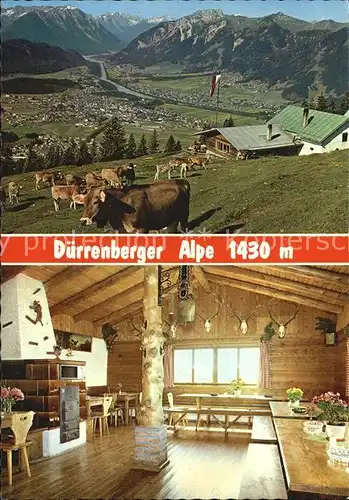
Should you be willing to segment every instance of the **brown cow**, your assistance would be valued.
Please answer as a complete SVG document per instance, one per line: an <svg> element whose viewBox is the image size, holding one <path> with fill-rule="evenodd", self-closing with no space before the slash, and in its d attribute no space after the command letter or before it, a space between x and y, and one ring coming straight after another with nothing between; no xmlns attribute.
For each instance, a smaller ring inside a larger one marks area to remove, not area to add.
<svg viewBox="0 0 349 500"><path fill-rule="evenodd" d="M132 186L122 189L109 189L103 190L99 188L92 189L85 195L80 195L80 201L84 203L85 209L80 220L83 225L89 225L96 221L97 227L104 227L109 221L114 230L131 233L136 232L147 233L151 230L159 230L171 226L176 230L179 223L183 232L188 228L190 193L190 185L186 180L178 179L160 181L140 186Z"/></svg>
<svg viewBox="0 0 349 500"><path fill-rule="evenodd" d="M35 189L38 190L40 182L47 183L51 186L56 184L58 180L59 181L62 180L62 176L61 172L53 172L37 171L39 172L35 172Z"/></svg>
<svg viewBox="0 0 349 500"><path fill-rule="evenodd" d="M51 187L51 193L55 209L55 211L59 211L60 207L60 200L71 200L70 207L76 209L76 204L81 204L79 199L75 199L75 195L81 194L81 186L75 185L77 184L73 184L68 186L66 185L59 186L55 185Z"/></svg>
<svg viewBox="0 0 349 500"><path fill-rule="evenodd" d="M104 180L113 187L118 187L122 185L121 179L118 174L116 169L102 169L101 175L103 180Z"/></svg>
<svg viewBox="0 0 349 500"><path fill-rule="evenodd" d="M97 187L98 186L102 186L104 183L104 181L102 177L96 172L88 172L85 177L85 181L87 188L89 188L93 186Z"/></svg>
<svg viewBox="0 0 349 500"><path fill-rule="evenodd" d="M189 157L187 160L189 167L190 168L194 167L199 167L205 169L209 161L209 159L208 157L204 158L197 156L193 156L195 157Z"/></svg>
<svg viewBox="0 0 349 500"><path fill-rule="evenodd" d="M75 184L80 185L85 183L85 181L82 177L72 174L66 174L65 177L66 184L69 185Z"/></svg>

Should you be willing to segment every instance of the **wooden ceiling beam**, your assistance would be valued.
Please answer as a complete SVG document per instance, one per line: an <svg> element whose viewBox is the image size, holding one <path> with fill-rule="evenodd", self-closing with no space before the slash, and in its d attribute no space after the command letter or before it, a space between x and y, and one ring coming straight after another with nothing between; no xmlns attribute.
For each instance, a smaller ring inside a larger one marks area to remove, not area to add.
<svg viewBox="0 0 349 500"><path fill-rule="evenodd" d="M206 272L220 276L222 276L264 286L270 287L293 293L317 300L343 306L348 299L346 294L335 292L314 286L306 283L302 283L281 277L264 274L259 268L244 268L233 266L209 266L211 267L204 268Z"/></svg>
<svg viewBox="0 0 349 500"><path fill-rule="evenodd" d="M221 276L217 276L213 274L209 274L209 279L213 282L248 291L253 293L260 294L286 301L295 303L317 309L317 310L331 312L335 314L338 314L342 312L342 307L335 305L312 299L292 293L285 292L272 288L245 282L230 278L226 278Z"/></svg>
<svg viewBox="0 0 349 500"><path fill-rule="evenodd" d="M62 312L68 307L75 307L81 302L93 295L98 294L99 291L115 285L121 284L123 280L128 278L128 277L141 269L137 266L129 266L106 278L101 281L97 282L81 291L66 298L62 301L51 306L50 309L51 316L54 316Z"/></svg>
<svg viewBox="0 0 349 500"><path fill-rule="evenodd" d="M19 274L24 272L28 267L29 266L2 266L1 269L1 283L4 283L9 280L15 277Z"/></svg>
<svg viewBox="0 0 349 500"><path fill-rule="evenodd" d="M300 276L304 276L308 278L314 277L314 278L322 280L332 285L342 285L348 287L349 283L349 276L342 273L335 272L317 268L309 266L287 266L287 269L292 271Z"/></svg>
<svg viewBox="0 0 349 500"><path fill-rule="evenodd" d="M117 303L120 298L127 300L131 303L140 300L143 294L143 281L124 290L88 309L81 312L74 316L74 321L89 320L96 321L95 315L97 319L102 317L103 313L103 309L113 307L117 308Z"/></svg>
<svg viewBox="0 0 349 500"><path fill-rule="evenodd" d="M97 320L92 324L95 326L101 326L106 323L113 325L111 326L116 326L123 321L142 310L143 306L143 299L141 299L115 312L115 311Z"/></svg>
<svg viewBox="0 0 349 500"><path fill-rule="evenodd" d="M82 272L88 270L90 266L69 266L61 272L55 275L51 278L44 282L45 290L48 295L50 291L59 286L66 284L67 281L78 278Z"/></svg>

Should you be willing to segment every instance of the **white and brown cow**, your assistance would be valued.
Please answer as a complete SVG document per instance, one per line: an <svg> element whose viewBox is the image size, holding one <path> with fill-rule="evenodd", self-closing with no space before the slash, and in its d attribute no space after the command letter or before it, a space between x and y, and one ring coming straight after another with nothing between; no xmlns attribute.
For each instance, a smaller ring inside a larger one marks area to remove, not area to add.
<svg viewBox="0 0 349 500"><path fill-rule="evenodd" d="M76 209L76 204L84 204L79 201L80 199L75 196L81 193L81 185L73 184L68 186L66 185L59 186L55 185L51 187L51 193L54 205L55 211L60 211L60 200L71 200L70 207Z"/></svg>
<svg viewBox="0 0 349 500"><path fill-rule="evenodd" d="M21 188L23 188L14 182L12 180L8 185L8 192L10 204L14 204L14 203L18 204L19 202L19 194Z"/></svg>

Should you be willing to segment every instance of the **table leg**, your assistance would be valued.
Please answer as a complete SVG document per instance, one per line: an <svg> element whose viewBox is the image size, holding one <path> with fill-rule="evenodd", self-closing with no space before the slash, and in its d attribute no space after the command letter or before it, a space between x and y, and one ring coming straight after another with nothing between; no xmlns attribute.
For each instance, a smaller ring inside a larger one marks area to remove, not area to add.
<svg viewBox="0 0 349 500"><path fill-rule="evenodd" d="M12 450L8 450L10 451L7 451L7 461L8 475L8 479L9 485L12 485Z"/></svg>
<svg viewBox="0 0 349 500"><path fill-rule="evenodd" d="M125 399L125 417L124 421L125 425L128 425L129 419L129 401L127 397Z"/></svg>

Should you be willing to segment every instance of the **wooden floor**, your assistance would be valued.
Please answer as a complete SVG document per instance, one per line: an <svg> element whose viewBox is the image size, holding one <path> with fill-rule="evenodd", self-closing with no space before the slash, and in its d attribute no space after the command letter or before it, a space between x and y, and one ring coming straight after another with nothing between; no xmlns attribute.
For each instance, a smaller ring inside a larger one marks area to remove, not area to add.
<svg viewBox="0 0 349 500"><path fill-rule="evenodd" d="M159 473L155 474L131 470L134 447L133 426L113 428L109 436L98 437L77 449L56 457L31 464L32 477L28 478L24 473L14 474L12 488L7 485L6 470L2 474L2 499L103 499L187 499L238 498L246 454L250 437L247 433L232 433L225 437L224 432L212 431L179 430L175 435L169 430L168 437L168 449L169 465Z"/></svg>

